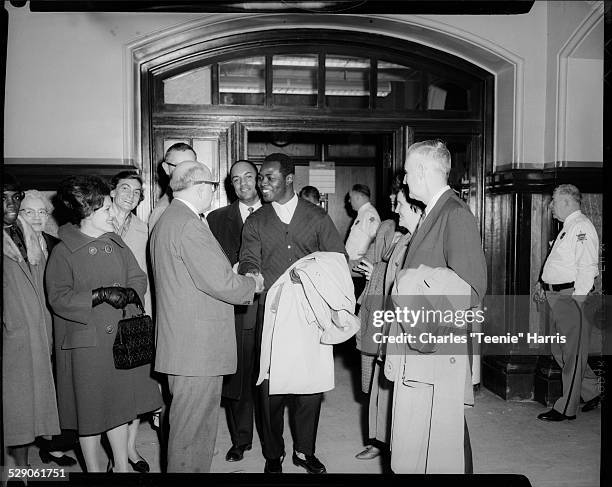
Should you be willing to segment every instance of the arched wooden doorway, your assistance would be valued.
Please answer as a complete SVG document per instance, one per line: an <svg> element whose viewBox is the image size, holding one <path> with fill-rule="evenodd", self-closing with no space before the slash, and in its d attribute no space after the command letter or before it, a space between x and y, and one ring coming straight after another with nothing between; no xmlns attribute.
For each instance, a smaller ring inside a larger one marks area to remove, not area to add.
<svg viewBox="0 0 612 487"><path fill-rule="evenodd" d="M484 175L492 160L493 76L488 72L455 56L415 43L379 35L334 30L293 29L260 31L227 36L186 46L143 63L140 68L143 173L151 188L150 201L156 201L157 167L168 145L180 140L193 144L201 161L209 164L214 175L223 181L233 160L248 157L256 162L272 151L288 152L301 166L312 160L333 160L339 167L349 167L348 174L361 173L373 190L379 207L384 207L392 174L402 168L406 146L414 141L435 138L446 140L454 156L451 183L469 203L476 216L483 222ZM335 197L335 210L330 204L330 213L337 212L343 197L341 186ZM218 192L215 206L227 204L227 193ZM341 232L347 222L335 217Z"/></svg>

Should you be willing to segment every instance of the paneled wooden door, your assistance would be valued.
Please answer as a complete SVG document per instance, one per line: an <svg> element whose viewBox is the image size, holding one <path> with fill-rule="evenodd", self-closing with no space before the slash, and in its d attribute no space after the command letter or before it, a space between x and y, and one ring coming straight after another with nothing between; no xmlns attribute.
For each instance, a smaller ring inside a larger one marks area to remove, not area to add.
<svg viewBox="0 0 612 487"><path fill-rule="evenodd" d="M212 173L214 181L221 181L220 190L215 193L211 209L222 207L228 203L227 193L225 183L229 168L234 160L246 157L245 131L241 124L236 122L218 122L220 123L200 124L196 127L178 126L172 127L166 126L153 128L151 180L151 200L156 202L167 186L168 178L160 167L167 149L172 145L178 142L188 143L195 150L198 161L208 166Z"/></svg>

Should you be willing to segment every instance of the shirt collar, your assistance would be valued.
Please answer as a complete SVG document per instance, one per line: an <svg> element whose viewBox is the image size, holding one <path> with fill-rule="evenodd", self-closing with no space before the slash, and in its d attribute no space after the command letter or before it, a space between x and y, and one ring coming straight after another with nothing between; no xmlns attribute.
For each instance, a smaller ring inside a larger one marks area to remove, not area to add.
<svg viewBox="0 0 612 487"><path fill-rule="evenodd" d="M563 226L564 228L570 225L574 219L575 220L579 215L583 214L581 212L581 210L576 210L566 217L565 221L563 222Z"/></svg>
<svg viewBox="0 0 612 487"><path fill-rule="evenodd" d="M430 201L426 206L426 207L424 211L424 217L426 217L430 212L433 208L444 192L451 188L450 187L449 185L445 185L444 187L439 190L436 194L434 194Z"/></svg>
<svg viewBox="0 0 612 487"><path fill-rule="evenodd" d="M373 208L372 204L369 201L365 203L358 209L358 215L360 215L366 211L371 208Z"/></svg>
<svg viewBox="0 0 612 487"><path fill-rule="evenodd" d="M182 202L184 204L199 217L200 217L200 212L189 202L181 198L177 197L173 198L175 199Z"/></svg>
<svg viewBox="0 0 612 487"><path fill-rule="evenodd" d="M260 200L257 200L254 204L250 206L245 204L241 201L239 201L239 207L241 212L245 211L248 215L248 208L252 207L254 210L252 211L255 211L260 208L262 204Z"/></svg>
<svg viewBox="0 0 612 487"><path fill-rule="evenodd" d="M278 209L283 209L288 211L293 212L297 206L298 200L297 194L294 191L294 194L292 198L287 202L285 204L281 204L273 201L272 204L273 208Z"/></svg>

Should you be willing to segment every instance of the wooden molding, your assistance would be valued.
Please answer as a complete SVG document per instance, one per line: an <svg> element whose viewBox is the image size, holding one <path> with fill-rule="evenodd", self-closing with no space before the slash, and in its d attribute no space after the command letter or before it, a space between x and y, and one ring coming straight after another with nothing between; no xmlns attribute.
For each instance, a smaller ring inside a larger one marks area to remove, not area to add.
<svg viewBox="0 0 612 487"><path fill-rule="evenodd" d="M77 176L92 175L101 177L108 180L120 171L132 170L140 172L138 168L132 165L122 164L5 164L3 166L2 172L12 174L20 183L24 189L36 189L46 191L55 191L63 179L72 176Z"/></svg>
<svg viewBox="0 0 612 487"><path fill-rule="evenodd" d="M495 194L506 193L550 193L558 184L574 184L582 193L602 193L604 189L604 172L602 167L579 168L575 167L559 167L544 169L513 169L497 172L487 175L485 185L487 193Z"/></svg>

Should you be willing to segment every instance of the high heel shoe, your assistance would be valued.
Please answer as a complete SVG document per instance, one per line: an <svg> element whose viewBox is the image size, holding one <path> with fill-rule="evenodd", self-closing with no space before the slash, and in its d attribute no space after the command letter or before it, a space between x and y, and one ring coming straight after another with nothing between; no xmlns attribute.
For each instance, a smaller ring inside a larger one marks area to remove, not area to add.
<svg viewBox="0 0 612 487"><path fill-rule="evenodd" d="M148 462L141 457L138 461L134 462L128 458L128 461L133 470L139 473L147 473L150 471L150 467L148 463Z"/></svg>
<svg viewBox="0 0 612 487"><path fill-rule="evenodd" d="M62 467L74 466L77 462L75 459L65 454L60 457L56 457L52 455L47 451L43 449L39 449L39 455L43 463L46 464L53 462Z"/></svg>

